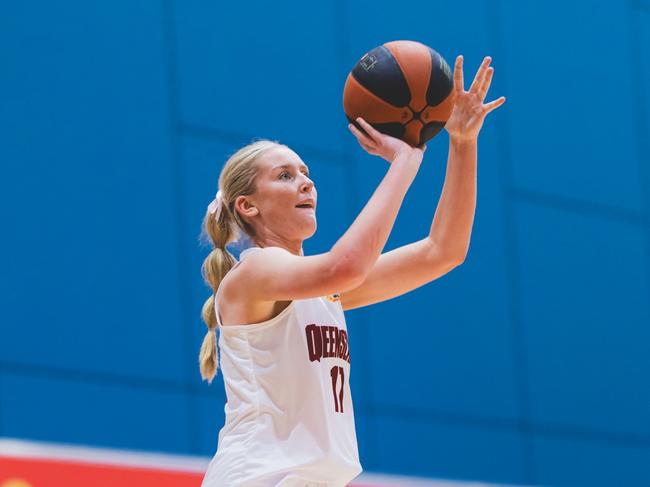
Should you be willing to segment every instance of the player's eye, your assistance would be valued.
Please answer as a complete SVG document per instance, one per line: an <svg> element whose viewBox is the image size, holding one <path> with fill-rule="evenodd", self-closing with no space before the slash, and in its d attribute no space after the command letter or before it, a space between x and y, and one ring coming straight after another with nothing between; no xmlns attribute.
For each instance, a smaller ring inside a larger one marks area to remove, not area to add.
<svg viewBox="0 0 650 487"><path fill-rule="evenodd" d="M285 177L285 175L291 176L291 173L287 171L284 171L280 173L278 177L281 179ZM309 171L302 171L303 174L309 178L310 176L310 175Z"/></svg>

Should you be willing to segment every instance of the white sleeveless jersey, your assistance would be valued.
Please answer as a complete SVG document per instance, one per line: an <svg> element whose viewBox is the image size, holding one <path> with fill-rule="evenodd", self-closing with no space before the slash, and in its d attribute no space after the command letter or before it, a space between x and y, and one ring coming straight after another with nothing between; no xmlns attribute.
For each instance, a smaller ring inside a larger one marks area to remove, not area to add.
<svg viewBox="0 0 650 487"><path fill-rule="evenodd" d="M210 463L201 487L343 487L361 473L350 388L350 357L346 325L343 310L337 295L292 301L279 315L265 322L222 327L218 309L219 289L215 298L215 307L219 328L220 367L226 391L225 424L219 433L217 451ZM253 247L242 252L237 267L247 253L260 249Z"/></svg>

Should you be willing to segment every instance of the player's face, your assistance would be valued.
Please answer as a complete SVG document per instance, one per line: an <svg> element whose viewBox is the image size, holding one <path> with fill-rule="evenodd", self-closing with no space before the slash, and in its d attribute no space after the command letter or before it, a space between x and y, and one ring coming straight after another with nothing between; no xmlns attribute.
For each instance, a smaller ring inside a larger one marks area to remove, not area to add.
<svg viewBox="0 0 650 487"><path fill-rule="evenodd" d="M285 147L279 147L273 149L265 154L259 163L259 170L256 180L256 193L252 196L259 211L256 219L267 231L278 237L292 241L302 241L313 235L317 229L316 217L317 193L313 182L309 176L309 169L295 152ZM298 206L307 204L309 207Z"/></svg>

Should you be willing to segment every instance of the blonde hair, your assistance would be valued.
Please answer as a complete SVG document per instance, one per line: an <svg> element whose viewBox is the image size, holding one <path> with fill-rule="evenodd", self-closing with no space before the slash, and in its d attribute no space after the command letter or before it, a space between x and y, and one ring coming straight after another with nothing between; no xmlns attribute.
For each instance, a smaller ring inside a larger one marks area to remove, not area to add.
<svg viewBox="0 0 650 487"><path fill-rule="evenodd" d="M241 148L229 157L221 171L218 181L218 189L222 191L223 204L220 216L217 222L214 214L210 214L207 210L202 223L201 240L208 238L214 248L205 259L201 268L201 273L206 284L212 288L212 294L203 305L201 315L208 328L199 352L199 367L202 378L210 384L216 374L218 365L216 331L217 321L214 304L217 290L226 273L236 264L236 258L227 250L226 245L239 241L242 236L254 237L254 230L234 209L234 202L238 196L254 194L256 190L255 179L258 169L257 159L270 150L279 147L287 147L279 142L266 139L260 139Z"/></svg>

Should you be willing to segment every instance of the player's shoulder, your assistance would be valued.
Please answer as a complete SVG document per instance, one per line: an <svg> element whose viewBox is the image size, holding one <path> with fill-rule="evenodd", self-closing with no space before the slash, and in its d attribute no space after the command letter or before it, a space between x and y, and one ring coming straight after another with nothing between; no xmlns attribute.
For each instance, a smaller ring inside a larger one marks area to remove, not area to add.
<svg viewBox="0 0 650 487"><path fill-rule="evenodd" d="M268 284L269 279L278 279L291 264L285 260L295 256L288 251L280 247L251 247L240 252L238 261L234 267L229 270L223 278L221 285L222 289L221 294L224 299L231 302L242 300L250 305L249 301L252 290Z"/></svg>
<svg viewBox="0 0 650 487"><path fill-rule="evenodd" d="M228 272L228 276L234 281L251 274L253 272L261 270L265 265L265 263L273 262L291 255L287 250L279 247L251 247L244 250L240 253L237 265Z"/></svg>
<svg viewBox="0 0 650 487"><path fill-rule="evenodd" d="M236 266L239 268L255 268L263 262L271 260L283 259L294 255L288 251L280 247L251 247L241 252L239 259L240 265Z"/></svg>

